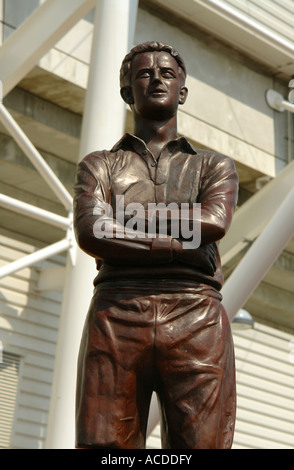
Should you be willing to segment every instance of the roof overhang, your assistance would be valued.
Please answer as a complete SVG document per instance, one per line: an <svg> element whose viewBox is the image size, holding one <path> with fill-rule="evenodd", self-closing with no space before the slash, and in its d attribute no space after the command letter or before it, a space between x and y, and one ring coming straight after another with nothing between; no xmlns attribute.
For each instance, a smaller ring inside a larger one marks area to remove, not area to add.
<svg viewBox="0 0 294 470"><path fill-rule="evenodd" d="M190 23L196 25L224 42L228 43L236 49L244 53L249 56L254 60L272 69L274 73L286 77L292 77L294 68L294 43L270 29L260 23L252 17L245 15L242 11L232 7L224 2L217 0L180 0L170 0L167 2L164 0L147 0L145 4L157 5L166 10L171 12L174 16L180 16Z"/></svg>

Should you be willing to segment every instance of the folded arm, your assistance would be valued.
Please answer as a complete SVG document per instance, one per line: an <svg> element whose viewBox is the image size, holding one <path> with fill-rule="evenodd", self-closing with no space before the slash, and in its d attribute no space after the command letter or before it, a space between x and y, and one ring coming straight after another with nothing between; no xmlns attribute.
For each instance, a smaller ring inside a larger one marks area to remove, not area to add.
<svg viewBox="0 0 294 470"><path fill-rule="evenodd" d="M77 242L81 249L93 257L112 263L146 264L167 263L172 261L172 237L162 237L156 234L152 238L143 233L129 230L119 223L107 212L110 207L111 198L109 168L107 164L107 159L103 152L97 152L88 156L79 164L74 191L74 225Z"/></svg>
<svg viewBox="0 0 294 470"><path fill-rule="evenodd" d="M238 185L238 179L234 164L231 159L217 154L212 154L204 160L202 169L200 189L197 199L197 203L201 204L201 210L196 212L199 219L195 224L193 208L176 214L181 220L186 219L193 235L193 226L201 230L201 241L195 246L187 244L187 239L179 234L178 238L170 230L169 235L159 233L157 223L153 235L148 232L147 227L150 214L144 212L145 222L145 232L126 228L125 219L121 225L116 218L116 214L107 213L111 199L110 189L111 185L107 157L102 151L87 156L79 165L75 187L74 208L74 221L76 237L80 247L91 256L102 259L110 263L147 264L145 265L168 263L174 260L196 266L209 265L212 271L215 267L215 245L225 234L231 222L237 199ZM172 224L172 213L166 212L168 225Z"/></svg>

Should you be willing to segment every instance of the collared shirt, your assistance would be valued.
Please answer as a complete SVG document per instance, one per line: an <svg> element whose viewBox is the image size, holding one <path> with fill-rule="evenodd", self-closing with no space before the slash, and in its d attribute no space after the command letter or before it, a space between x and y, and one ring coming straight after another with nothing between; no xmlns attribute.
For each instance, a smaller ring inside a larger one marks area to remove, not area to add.
<svg viewBox="0 0 294 470"><path fill-rule="evenodd" d="M184 137L169 142L162 150L157 161L142 140L130 134L125 134L119 142L109 151L99 151L91 153L82 160L78 167L74 199L74 222L76 237L80 248L96 259L99 270L95 283L116 279L161 278L193 281L206 284L220 290L223 280L218 249L218 242L225 234L230 224L237 200L238 186L238 177L232 159L219 153L194 148ZM185 203L191 206L195 203L201 204L201 244L198 248L186 249L180 236L176 241L171 235L162 236L158 232L153 236L140 237L115 236L119 224L104 216L105 226L114 229L113 236L98 236L97 231L97 223L101 222L102 210L107 202L113 209L114 218L117 214L117 196L124 196L124 207L131 203L140 204L147 211L148 203L179 204Z"/></svg>

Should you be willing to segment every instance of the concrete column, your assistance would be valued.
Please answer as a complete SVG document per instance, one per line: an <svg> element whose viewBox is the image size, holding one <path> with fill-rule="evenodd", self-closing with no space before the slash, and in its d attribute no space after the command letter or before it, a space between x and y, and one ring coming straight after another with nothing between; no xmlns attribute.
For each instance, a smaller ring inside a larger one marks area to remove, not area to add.
<svg viewBox="0 0 294 470"><path fill-rule="evenodd" d="M91 59L82 128L80 148L80 159L90 152L95 150L109 148L121 137L124 131L125 107L120 95L119 86L119 70L122 59L132 45L135 26L138 0L101 0L97 2L95 17ZM75 405L76 365L80 340L84 321L92 294L92 282L96 273L94 260L83 253L77 247L74 266L69 256L67 264L67 270L59 332L50 411L49 418L46 447L52 449L67 449L74 448L75 423Z"/></svg>

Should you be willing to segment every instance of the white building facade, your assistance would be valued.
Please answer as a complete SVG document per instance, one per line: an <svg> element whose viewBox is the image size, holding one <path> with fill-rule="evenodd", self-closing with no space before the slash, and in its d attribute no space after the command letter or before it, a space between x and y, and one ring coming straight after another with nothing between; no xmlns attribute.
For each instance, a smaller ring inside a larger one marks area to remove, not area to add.
<svg viewBox="0 0 294 470"><path fill-rule="evenodd" d="M241 307L249 311L254 321L254 328L233 330L236 354L238 406L234 448L294 448L294 245L293 214L287 207L293 207L294 155L294 116L289 84L294 76L294 6L292 0L171 0L167 2L159 0L58 1L54 0L0 0L0 79L3 85L3 106L0 125L0 403L0 448L44 449L73 447L73 408L76 352L94 275L94 262L79 258L70 230L70 201L77 161L89 151L110 147L125 129L131 131L131 115L120 102L118 74L119 64L130 45L150 40L167 42L179 50L187 66L188 99L179 112L179 133L185 135L196 147L207 148L229 155L235 162L240 180L238 209L231 228L221 247L225 278L224 301L232 319ZM160 441L156 410L153 405L148 447L160 449ZM84 282L87 286L78 299L74 295ZM48 166L56 177L49 186ZM59 419L65 427L58 431L54 428ZM16 125L13 132L8 123L10 115ZM44 171L37 167L38 158L44 162ZM21 130L30 142L25 145ZM24 259L24 264L11 264Z"/></svg>

